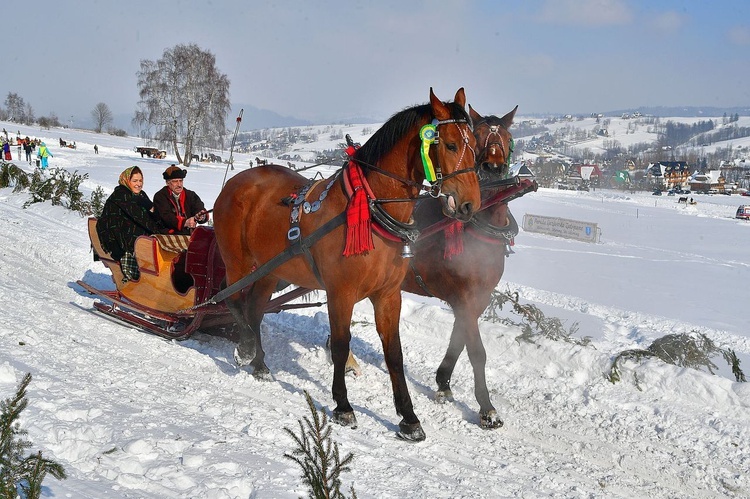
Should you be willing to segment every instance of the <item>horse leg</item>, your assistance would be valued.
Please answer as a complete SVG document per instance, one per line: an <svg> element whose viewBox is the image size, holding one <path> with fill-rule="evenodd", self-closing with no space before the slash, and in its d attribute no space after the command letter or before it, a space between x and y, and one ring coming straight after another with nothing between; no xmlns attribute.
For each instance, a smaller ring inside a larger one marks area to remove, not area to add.
<svg viewBox="0 0 750 499"><path fill-rule="evenodd" d="M345 371L348 373L352 372L355 376L359 376L362 373L361 369L350 348L349 353L347 358ZM326 343L326 349L328 353L328 359L330 363L333 363L331 355L331 338L329 334Z"/></svg>
<svg viewBox="0 0 750 499"><path fill-rule="evenodd" d="M229 300L227 304L240 327L238 344L234 352L234 359L239 367L249 366L253 367L253 377L262 380L273 380L270 371L264 362L265 356L261 341L261 323L265 312L264 308L276 286L278 279L270 276L254 283L243 298L230 305ZM239 314L241 322L237 319ZM240 308L236 307L239 302Z"/></svg>
<svg viewBox="0 0 750 499"><path fill-rule="evenodd" d="M396 412L403 418L399 423L398 437L410 441L423 441L426 436L419 420L414 412L405 377L403 362L403 356L399 333L399 322L401 307L401 299L400 288L393 292L376 295L369 297L373 305L377 331L382 341L384 356L391 380Z"/></svg>
<svg viewBox="0 0 750 499"><path fill-rule="evenodd" d="M478 327L478 318L480 314L475 310L471 312L472 307L454 306L455 321L447 352L437 371L436 380L438 384L437 401L452 400L452 393L450 389L450 379L458 358L465 345L473 371L475 397L480 407L479 415L481 428L490 429L503 427L503 422L498 415L490 399L489 393L486 382L486 353Z"/></svg>
<svg viewBox="0 0 750 499"><path fill-rule="evenodd" d="M349 402L345 378L347 357L350 353L349 344L351 336L350 324L354 304L340 299L330 299L340 294L329 292L328 310L331 331L330 342L330 353L334 368L332 388L332 396L337 405L332 414L332 421L344 426L357 427L357 421L352 407Z"/></svg>
<svg viewBox="0 0 750 499"><path fill-rule="evenodd" d="M458 316L456 315L454 320L454 324L447 351L436 373L436 381L438 388L436 395L436 400L439 404L448 401L453 401L452 391L450 385L452 374L458 359L465 346L465 337L459 326Z"/></svg>
<svg viewBox="0 0 750 499"><path fill-rule="evenodd" d="M469 359L473 368L475 397L480 406L479 416L480 420L480 427L487 429L493 429L502 427L504 423L497 413L490 399L489 393L486 382L486 351L482 341L478 326L478 315L472 319L466 321L466 346Z"/></svg>

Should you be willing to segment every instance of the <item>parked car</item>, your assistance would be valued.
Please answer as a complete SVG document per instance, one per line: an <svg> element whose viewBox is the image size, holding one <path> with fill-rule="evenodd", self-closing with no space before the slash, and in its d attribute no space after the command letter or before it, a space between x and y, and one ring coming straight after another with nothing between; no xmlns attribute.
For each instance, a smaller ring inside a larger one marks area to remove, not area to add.
<svg viewBox="0 0 750 499"><path fill-rule="evenodd" d="M737 210L736 214L736 218L740 219L749 220L750 220L750 205L740 205Z"/></svg>
<svg viewBox="0 0 750 499"><path fill-rule="evenodd" d="M741 193L742 196L750 196L750 191L746 191Z"/></svg>

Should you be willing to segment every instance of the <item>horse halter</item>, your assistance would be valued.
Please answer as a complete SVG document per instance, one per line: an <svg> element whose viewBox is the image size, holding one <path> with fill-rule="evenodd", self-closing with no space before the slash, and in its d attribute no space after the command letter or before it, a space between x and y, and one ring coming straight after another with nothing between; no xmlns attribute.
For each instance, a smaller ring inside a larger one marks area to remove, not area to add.
<svg viewBox="0 0 750 499"><path fill-rule="evenodd" d="M475 167L459 169L447 175L443 175L442 168L438 160L434 166L429 154L429 147L439 143L439 136L438 127L444 125L455 124L463 140L463 146L458 160L457 165L461 164L468 148L475 160L470 163L474 165L476 161L476 152L469 145L469 137L467 132L458 125L461 124L467 124L470 129L469 121L462 119L455 119L441 120L433 119L431 123L423 126L420 130L421 147L420 151L425 172L425 178L430 184L429 195L434 198L444 196L441 191L443 182L448 179L464 173L476 173Z"/></svg>
<svg viewBox="0 0 750 499"><path fill-rule="evenodd" d="M502 136L500 133L501 124L489 125L485 120L475 125L475 129L480 125L484 124L488 126L489 132L487 135L481 148L481 156L483 157L478 158L478 165L481 165L481 160L486 159L488 154L495 154L494 147L499 147L504 154L505 162L503 166L509 166L510 164L514 147L514 142L512 136L509 142L507 155L505 152L505 147Z"/></svg>

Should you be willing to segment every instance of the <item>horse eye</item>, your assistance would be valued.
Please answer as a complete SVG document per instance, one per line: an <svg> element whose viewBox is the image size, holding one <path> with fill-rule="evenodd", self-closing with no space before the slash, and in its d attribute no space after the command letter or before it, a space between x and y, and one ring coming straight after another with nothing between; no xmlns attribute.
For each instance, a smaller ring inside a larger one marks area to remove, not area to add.
<svg viewBox="0 0 750 499"><path fill-rule="evenodd" d="M453 152L456 152L458 149L455 143L449 143L447 144L446 145L447 149Z"/></svg>

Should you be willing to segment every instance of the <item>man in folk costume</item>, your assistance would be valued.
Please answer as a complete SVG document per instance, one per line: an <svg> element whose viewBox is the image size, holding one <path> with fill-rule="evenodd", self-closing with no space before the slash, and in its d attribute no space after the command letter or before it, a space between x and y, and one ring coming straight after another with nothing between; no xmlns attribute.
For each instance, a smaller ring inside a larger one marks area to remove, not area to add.
<svg viewBox="0 0 750 499"><path fill-rule="evenodd" d="M187 169L182 169L173 164L164 171L163 175L166 185L154 195L153 201L155 211L166 227L170 228L170 234L178 234L189 235L191 230L199 224L207 222L209 217L202 201L195 192L184 188L184 179L187 173Z"/></svg>

